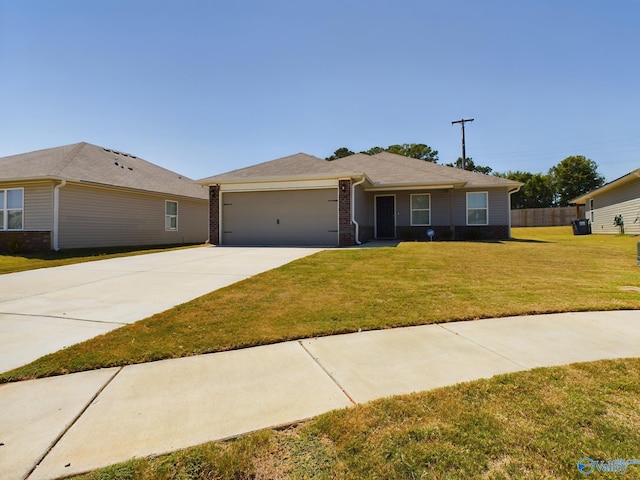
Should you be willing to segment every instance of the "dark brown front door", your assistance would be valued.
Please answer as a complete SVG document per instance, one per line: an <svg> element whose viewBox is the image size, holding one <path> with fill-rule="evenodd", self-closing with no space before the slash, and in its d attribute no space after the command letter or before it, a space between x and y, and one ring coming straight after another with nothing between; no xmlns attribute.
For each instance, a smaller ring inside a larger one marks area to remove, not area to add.
<svg viewBox="0 0 640 480"><path fill-rule="evenodd" d="M380 196L376 197L376 238L395 238L395 197L391 195L389 196Z"/></svg>

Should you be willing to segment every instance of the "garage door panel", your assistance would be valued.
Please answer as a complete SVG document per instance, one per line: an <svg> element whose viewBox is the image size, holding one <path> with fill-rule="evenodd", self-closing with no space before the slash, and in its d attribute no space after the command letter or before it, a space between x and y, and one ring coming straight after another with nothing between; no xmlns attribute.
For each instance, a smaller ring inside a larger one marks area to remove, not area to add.
<svg viewBox="0 0 640 480"><path fill-rule="evenodd" d="M338 214L337 189L319 189L313 190L254 192L236 192L223 194L222 231L222 243L228 245L338 245Z"/></svg>

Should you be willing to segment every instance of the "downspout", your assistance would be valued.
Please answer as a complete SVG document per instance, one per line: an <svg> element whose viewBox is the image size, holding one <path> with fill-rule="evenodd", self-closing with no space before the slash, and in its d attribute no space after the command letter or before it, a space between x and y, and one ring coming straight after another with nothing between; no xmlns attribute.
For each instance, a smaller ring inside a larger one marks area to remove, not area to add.
<svg viewBox="0 0 640 480"><path fill-rule="evenodd" d="M54 188L53 216L53 239L52 237L53 249L55 251L59 251L59 190L66 185L67 182L66 179L62 179L60 184L56 185Z"/></svg>
<svg viewBox="0 0 640 480"><path fill-rule="evenodd" d="M362 179L356 183L352 184L351 193L351 221L355 226L355 241L357 245L361 245L362 242L359 241L359 225L355 219L355 187L361 184L365 181L365 176L363 175Z"/></svg>
<svg viewBox="0 0 640 480"><path fill-rule="evenodd" d="M522 186L520 186L515 189L510 191L509 192L509 210L508 223L509 235L509 239L512 239L511 230L511 195L515 193L519 192Z"/></svg>

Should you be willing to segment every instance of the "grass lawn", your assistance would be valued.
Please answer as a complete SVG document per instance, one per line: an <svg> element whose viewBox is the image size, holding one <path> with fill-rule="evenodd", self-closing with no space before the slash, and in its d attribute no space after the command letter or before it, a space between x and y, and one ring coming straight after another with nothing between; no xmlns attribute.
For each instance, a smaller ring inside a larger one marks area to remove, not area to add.
<svg viewBox="0 0 640 480"><path fill-rule="evenodd" d="M33 254L0 255L0 274L12 273L29 270L81 263L91 261L101 260L118 257L131 256L164 251L177 248L186 248L182 245L176 246L123 247L78 249L64 250L57 252L52 251Z"/></svg>
<svg viewBox="0 0 640 480"><path fill-rule="evenodd" d="M43 357L28 365L0 375L0 382L4 382L239 348L293 339L363 330L481 318L538 313L592 310L640 309L640 292L620 289L625 286L640 287L640 267L636 266L636 245L638 237L601 235L573 236L569 227L514 229L515 240L503 242L453 242L403 243L394 248L336 249L328 250L240 282L136 323Z"/></svg>
<svg viewBox="0 0 640 480"><path fill-rule="evenodd" d="M640 452L640 358L578 364L520 372L409 395L388 398L322 415L302 424L279 431L262 431L223 443L214 442L152 459L137 459L75 478L88 480L251 479L555 479L590 477L578 472L577 462L586 457L600 462L639 459ZM640 465L628 465L626 472L601 473L594 464L593 478L640 478Z"/></svg>

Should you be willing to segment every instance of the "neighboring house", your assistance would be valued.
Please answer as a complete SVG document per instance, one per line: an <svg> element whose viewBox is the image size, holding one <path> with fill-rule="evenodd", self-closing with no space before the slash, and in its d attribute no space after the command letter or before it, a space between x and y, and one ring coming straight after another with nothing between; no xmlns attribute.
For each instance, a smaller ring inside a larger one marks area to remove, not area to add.
<svg viewBox="0 0 640 480"><path fill-rule="evenodd" d="M590 220L592 233L602 233L615 234L620 233L620 227L615 224L615 218L621 215L623 220L625 233L634 234L640 234L640 168L575 199L569 203L580 205L585 205L585 217Z"/></svg>
<svg viewBox="0 0 640 480"><path fill-rule="evenodd" d="M348 246L374 239L410 239L427 240L427 230L433 230L436 239L505 239L510 237L510 197L522 184L514 181L467 171L384 152L374 155L358 154L332 161L328 161L302 153L203 179L197 182L209 186L210 202L210 243L226 245L316 245Z"/></svg>
<svg viewBox="0 0 640 480"><path fill-rule="evenodd" d="M131 155L85 143L71 145L0 158L0 250L30 251L93 247L176 244L205 242L207 238L208 195L206 189L187 178Z"/></svg>

